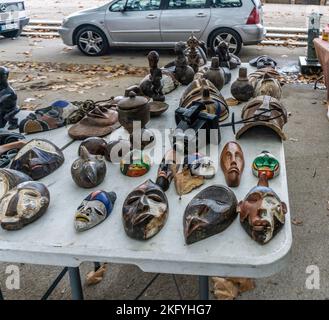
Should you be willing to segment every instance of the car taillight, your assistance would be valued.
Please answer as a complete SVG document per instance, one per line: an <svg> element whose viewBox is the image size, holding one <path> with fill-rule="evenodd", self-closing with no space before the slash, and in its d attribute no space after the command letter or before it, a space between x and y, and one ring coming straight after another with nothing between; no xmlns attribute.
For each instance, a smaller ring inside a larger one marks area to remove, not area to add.
<svg viewBox="0 0 329 320"><path fill-rule="evenodd" d="M258 9L255 6L254 8L250 14L247 21L247 24L258 24L260 21L260 17Z"/></svg>

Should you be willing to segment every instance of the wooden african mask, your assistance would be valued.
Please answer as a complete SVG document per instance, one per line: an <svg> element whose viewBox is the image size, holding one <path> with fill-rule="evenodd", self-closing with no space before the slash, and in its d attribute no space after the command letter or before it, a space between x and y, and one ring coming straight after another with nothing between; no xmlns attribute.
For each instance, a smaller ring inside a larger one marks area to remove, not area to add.
<svg viewBox="0 0 329 320"><path fill-rule="evenodd" d="M123 205L122 214L123 212L123 222L125 231L129 237L139 240L147 240L154 236L162 229L166 222L169 210L167 197L162 189L158 185L154 184L151 180L147 180L128 195Z"/></svg>
<svg viewBox="0 0 329 320"><path fill-rule="evenodd" d="M30 181L32 181L32 178L21 172L15 170L7 169L0 169L0 199L10 190L17 186L19 184L23 182Z"/></svg>
<svg viewBox="0 0 329 320"><path fill-rule="evenodd" d="M102 183L105 177L106 173L106 165L103 156L95 155L91 155L83 145L80 149L80 154L81 154L80 158L76 159L73 163L71 167L71 174L73 179L77 185L83 188L92 188Z"/></svg>
<svg viewBox="0 0 329 320"><path fill-rule="evenodd" d="M150 170L151 166L151 160L149 156L142 152L138 150L134 150L130 152L121 160L120 165L120 169L123 174L130 177L138 177L142 176L148 172Z"/></svg>
<svg viewBox="0 0 329 320"><path fill-rule="evenodd" d="M272 154L267 151L263 151L260 155L257 156L253 162L252 167L253 174L257 177L259 177L264 173L265 173L268 180L269 180L279 175L280 171L280 166L279 162Z"/></svg>
<svg viewBox="0 0 329 320"><path fill-rule="evenodd" d="M32 181L28 181L20 184L16 187L6 193L0 201L0 221L2 229L11 230L18 230L24 227L24 226L33 222L43 215L46 211L49 205L50 199L50 195L46 186L41 183Z"/></svg>
<svg viewBox="0 0 329 320"><path fill-rule="evenodd" d="M281 230L285 222L285 215L287 212L287 207L285 203L281 201L278 195L268 185L268 181L265 173L263 173L257 186L251 189L243 201L239 202L237 211L240 215L240 222L245 230L252 238L254 240L260 244L266 244Z"/></svg>
<svg viewBox="0 0 329 320"><path fill-rule="evenodd" d="M113 209L114 204L117 198L114 192L109 193L104 191L95 191L88 195L83 201L77 209L75 216L75 220L74 224L76 231L80 232L85 231L94 227L104 221L111 213Z"/></svg>
<svg viewBox="0 0 329 320"><path fill-rule="evenodd" d="M64 156L62 152L56 145L49 141L40 139L33 139L24 146L17 154L13 160L10 168L16 170L20 171L30 176L34 180L38 180L52 173L62 165L64 161Z"/></svg>
<svg viewBox="0 0 329 320"><path fill-rule="evenodd" d="M203 190L194 197L185 210L183 223L184 225L184 233L186 244L191 244L219 233L225 230L233 222L237 215L237 200L232 190L224 186L218 185L213 185Z"/></svg>
<svg viewBox="0 0 329 320"><path fill-rule="evenodd" d="M243 152L239 144L235 142L231 141L225 145L221 154L220 161L222 170L223 170L226 182L229 187L239 187L240 183L241 176L244 169L244 157Z"/></svg>

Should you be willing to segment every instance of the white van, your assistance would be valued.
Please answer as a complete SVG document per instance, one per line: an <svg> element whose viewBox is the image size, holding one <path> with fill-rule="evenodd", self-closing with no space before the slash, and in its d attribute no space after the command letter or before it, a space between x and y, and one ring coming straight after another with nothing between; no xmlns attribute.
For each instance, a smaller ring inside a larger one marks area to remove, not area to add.
<svg viewBox="0 0 329 320"><path fill-rule="evenodd" d="M0 0L0 35L1 35L7 38L13 38L17 37L21 34L22 30L29 22L29 18L27 18L25 10L25 6L24 1L12 0Z"/></svg>

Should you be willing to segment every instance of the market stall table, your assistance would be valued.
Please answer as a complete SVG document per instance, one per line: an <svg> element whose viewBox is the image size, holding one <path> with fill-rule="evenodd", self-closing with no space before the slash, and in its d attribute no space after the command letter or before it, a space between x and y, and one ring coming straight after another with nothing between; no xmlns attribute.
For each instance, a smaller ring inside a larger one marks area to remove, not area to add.
<svg viewBox="0 0 329 320"><path fill-rule="evenodd" d="M314 41L314 44L317 55L318 58L322 67L323 72L324 80L327 90L327 97L328 111L327 116L329 120L329 42L325 41L320 38L316 38Z"/></svg>
<svg viewBox="0 0 329 320"><path fill-rule="evenodd" d="M207 181L202 187L179 199L173 183L166 193L169 201L169 216L166 224L159 234L147 241L141 242L129 238L124 231L122 221L122 205L129 192L147 179L156 180L158 165L153 165L149 173L139 178L129 178L121 174L118 164L107 163L107 174L103 183L97 189L117 192L117 199L113 211L106 221L95 228L82 233L76 233L73 224L75 210L81 202L91 191L76 187L70 175L70 167L77 154L79 142L68 143L59 132L66 132L66 128L56 129L58 141L53 137L52 141L60 145L67 144L64 149L65 163L56 172L41 180L49 188L51 196L50 207L43 217L19 231L11 232L0 229L0 261L16 263L62 266L69 268L72 288L72 295L75 299L83 297L78 266L83 262L107 262L137 265L141 269L146 272L181 274L200 276L200 298L208 298L208 276L220 276L260 278L272 275L280 271L286 264L292 241L288 192L284 150L282 142L274 135L265 131L251 133L239 140L245 156L245 167L240 186L233 189L238 200L242 200L250 189L257 184L258 179L252 175L251 165L254 158L262 151L268 150L280 160L281 171L278 177L270 181L270 185L287 205L288 209L285 226L270 243L263 246L251 239L243 229L238 218L223 232L191 245L185 245L183 230L183 214L188 203L199 191L213 184L225 184L224 175L219 167L215 178ZM166 101L170 106L167 112L158 118L153 118L147 127L156 129L175 128L174 111L177 107L181 95L186 87L181 87L167 96ZM222 138L219 148L219 155L226 142L235 139L231 127L221 129ZM119 136L124 137L126 133L121 128L105 139L112 140ZM236 118L240 119L241 105L230 108L231 112L235 112ZM225 86L222 92L225 97L230 97L229 86ZM232 81L237 77L237 70L233 70Z"/></svg>

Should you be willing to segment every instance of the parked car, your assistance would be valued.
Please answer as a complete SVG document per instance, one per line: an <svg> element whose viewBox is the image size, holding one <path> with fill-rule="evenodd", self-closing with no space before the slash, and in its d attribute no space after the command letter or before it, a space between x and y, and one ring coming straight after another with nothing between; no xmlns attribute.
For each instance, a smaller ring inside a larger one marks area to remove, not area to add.
<svg viewBox="0 0 329 320"><path fill-rule="evenodd" d="M25 6L24 1L10 0L0 0L0 35L1 35L7 38L11 38L18 37L21 33L23 28L29 23L29 19L26 15Z"/></svg>
<svg viewBox="0 0 329 320"><path fill-rule="evenodd" d="M77 46L85 55L96 56L105 54L110 47L173 47L177 41L186 40L193 31L199 40L203 40L213 50L221 40L228 41L231 53L238 54L242 46L256 44L262 41L265 36L265 29L263 25L263 12L260 0L114 0L103 6L77 12L65 18L59 32L65 44L69 46Z"/></svg>

